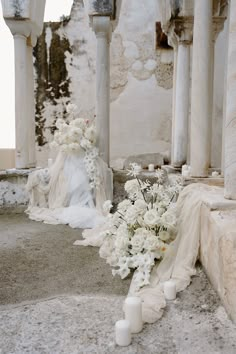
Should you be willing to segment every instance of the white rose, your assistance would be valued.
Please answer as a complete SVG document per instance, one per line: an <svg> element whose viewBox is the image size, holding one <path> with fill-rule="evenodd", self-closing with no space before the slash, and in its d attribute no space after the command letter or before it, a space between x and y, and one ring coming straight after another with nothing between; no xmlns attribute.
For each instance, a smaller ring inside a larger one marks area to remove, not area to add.
<svg viewBox="0 0 236 354"><path fill-rule="evenodd" d="M92 148L92 146L91 142L87 139L86 138L82 138L81 142L80 143L81 147L85 150L88 150Z"/></svg>
<svg viewBox="0 0 236 354"><path fill-rule="evenodd" d="M73 143L69 144L69 147L71 151L75 151L80 149L80 145L77 143Z"/></svg>
<svg viewBox="0 0 236 354"><path fill-rule="evenodd" d="M123 223L119 225L117 229L116 235L118 236L116 237L124 237L129 238L129 233L127 228L127 224L125 223Z"/></svg>
<svg viewBox="0 0 236 354"><path fill-rule="evenodd" d="M128 251L129 241L127 237L123 236L118 236L120 237L116 237L115 242L115 246L116 252L118 251L120 253L126 253Z"/></svg>
<svg viewBox="0 0 236 354"><path fill-rule="evenodd" d="M139 199L135 201L134 205L138 212L141 213L145 212L147 209L147 205L145 201L141 199Z"/></svg>
<svg viewBox="0 0 236 354"><path fill-rule="evenodd" d="M135 224L137 222L138 212L134 205L133 205L131 206L130 206L126 212L125 216L125 220L126 220L128 224Z"/></svg>
<svg viewBox="0 0 236 354"><path fill-rule="evenodd" d="M65 124L62 124L60 128L60 132L63 134L67 134L68 133L70 128L68 124L64 123Z"/></svg>
<svg viewBox="0 0 236 354"><path fill-rule="evenodd" d="M152 210L149 210L145 213L144 217L144 221L147 225L152 226L157 225L159 221L159 217L157 213L154 209L150 209Z"/></svg>
<svg viewBox="0 0 236 354"><path fill-rule="evenodd" d="M159 242L158 243L158 238L156 236L152 235L148 237L145 240L144 246L145 250L150 251L156 250L158 246Z"/></svg>
<svg viewBox="0 0 236 354"><path fill-rule="evenodd" d="M169 233L170 232L165 231L161 231L159 234L159 236L160 240L165 241L169 240L171 237Z"/></svg>
<svg viewBox="0 0 236 354"><path fill-rule="evenodd" d="M126 182L124 187L126 192L129 194L127 195L132 195L137 194L140 190L139 184L137 180L130 180Z"/></svg>
<svg viewBox="0 0 236 354"><path fill-rule="evenodd" d="M168 226L176 226L176 216L170 211L165 212L162 216L161 219L162 223Z"/></svg>
<svg viewBox="0 0 236 354"><path fill-rule="evenodd" d="M153 234L148 230L143 227L139 227L141 228L137 228L135 231L135 235L141 235L145 240L145 238L150 236L151 235Z"/></svg>
<svg viewBox="0 0 236 354"><path fill-rule="evenodd" d="M76 118L75 120L71 121L70 126L80 128L83 130L86 128L86 121L82 118Z"/></svg>
<svg viewBox="0 0 236 354"><path fill-rule="evenodd" d="M134 235L131 239L130 244L132 248L131 251L132 254L140 253L143 249L144 243L144 237L141 235Z"/></svg>
<svg viewBox="0 0 236 354"><path fill-rule="evenodd" d="M123 200L123 201L118 204L118 209L121 213L125 213L127 210L132 204L130 200L126 199Z"/></svg>
<svg viewBox="0 0 236 354"><path fill-rule="evenodd" d="M59 120L58 118L55 125L57 129L60 129L63 124L64 126L65 122L64 120L59 118Z"/></svg>

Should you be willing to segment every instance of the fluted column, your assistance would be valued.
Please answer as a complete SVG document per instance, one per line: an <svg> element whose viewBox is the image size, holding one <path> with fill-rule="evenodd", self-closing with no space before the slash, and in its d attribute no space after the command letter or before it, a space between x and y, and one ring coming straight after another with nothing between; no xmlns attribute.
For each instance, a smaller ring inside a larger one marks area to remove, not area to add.
<svg viewBox="0 0 236 354"><path fill-rule="evenodd" d="M191 176L196 177L207 177L210 163L211 141L211 119L212 89L211 58L212 30L212 0L195 0L194 17L193 46L192 81L191 110L190 158L191 170Z"/></svg>
<svg viewBox="0 0 236 354"><path fill-rule="evenodd" d="M97 40L96 70L96 126L97 130L98 142L99 153L102 159L109 165L109 150L110 120L110 41L111 25L109 16L93 16L93 28L95 32Z"/></svg>
<svg viewBox="0 0 236 354"><path fill-rule="evenodd" d="M236 2L231 0L229 10L229 37L228 48L227 71L227 85L226 108L225 131L225 178L225 198L230 199L236 200Z"/></svg>

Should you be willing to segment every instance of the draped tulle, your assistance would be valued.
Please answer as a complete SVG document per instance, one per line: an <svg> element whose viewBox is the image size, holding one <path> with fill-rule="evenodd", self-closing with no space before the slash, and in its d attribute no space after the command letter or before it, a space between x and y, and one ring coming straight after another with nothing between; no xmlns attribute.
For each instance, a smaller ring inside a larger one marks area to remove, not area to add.
<svg viewBox="0 0 236 354"><path fill-rule="evenodd" d="M68 224L73 228L81 228L85 229L94 228L104 223L104 218L101 207L105 200L109 197L108 192L112 188L111 183L108 190L109 175L111 177L111 172L106 165L101 159L97 158L97 166L100 176L100 184L96 191L92 194L89 184L84 162L84 155L81 153L64 153L60 152L57 157L54 163L50 169L45 169L37 170L30 174L26 187L30 196L30 202L27 211L30 219L51 224ZM95 194L96 196L96 207L94 202Z"/></svg>

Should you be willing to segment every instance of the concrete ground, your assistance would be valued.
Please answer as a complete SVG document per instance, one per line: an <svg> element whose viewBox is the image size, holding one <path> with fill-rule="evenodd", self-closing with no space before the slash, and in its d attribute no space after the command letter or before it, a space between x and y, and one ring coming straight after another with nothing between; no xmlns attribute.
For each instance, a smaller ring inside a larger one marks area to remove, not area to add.
<svg viewBox="0 0 236 354"><path fill-rule="evenodd" d="M235 327L227 317L225 311L202 270L198 266L198 276L194 277L192 283L187 290L179 294L175 302L169 302L162 319L153 325L146 325L141 333L133 336L132 345L125 348L117 347L114 342L114 323L122 317L122 304L128 290L130 279L123 281L112 277L110 267L99 257L97 248L73 246L73 242L80 237L81 232L62 225L53 226L31 221L23 214L16 215L0 215L0 354L57 354L61 353L70 354L96 353L100 354L121 353L133 354L184 353L205 353L210 354L217 353L236 354L236 342Z"/></svg>

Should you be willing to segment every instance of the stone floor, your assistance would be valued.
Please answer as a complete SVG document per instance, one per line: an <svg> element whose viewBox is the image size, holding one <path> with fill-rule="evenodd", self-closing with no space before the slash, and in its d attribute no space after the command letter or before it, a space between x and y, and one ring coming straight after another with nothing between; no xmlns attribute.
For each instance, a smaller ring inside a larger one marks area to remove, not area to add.
<svg viewBox="0 0 236 354"><path fill-rule="evenodd" d="M227 317L225 311L202 270L198 266L198 274L188 289L180 294L174 302L169 302L162 319L153 325L146 325L140 334L133 336L132 345L126 348L117 347L114 343L114 323L122 317L122 304L128 289L130 278L124 281L112 277L110 269L99 256L96 248L73 246L73 242L80 237L81 232L65 226L53 226L29 221L24 214L18 215L0 215L0 354L57 354L61 353L70 354L96 353L100 354L119 353L135 354L182 353L221 353L230 354L236 353L236 344L235 327Z"/></svg>

